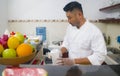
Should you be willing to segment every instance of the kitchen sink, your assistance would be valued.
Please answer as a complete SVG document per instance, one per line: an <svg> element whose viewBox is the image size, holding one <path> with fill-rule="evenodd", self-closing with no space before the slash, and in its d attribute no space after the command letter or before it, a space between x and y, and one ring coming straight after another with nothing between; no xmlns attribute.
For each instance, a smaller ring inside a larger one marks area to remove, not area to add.
<svg viewBox="0 0 120 76"><path fill-rule="evenodd" d="M120 64L120 54L109 54L107 55L117 63Z"/></svg>
<svg viewBox="0 0 120 76"><path fill-rule="evenodd" d="M112 47L107 47L107 55L106 60L107 64L120 64L120 50L118 48Z"/></svg>
<svg viewBox="0 0 120 76"><path fill-rule="evenodd" d="M112 52L114 54L120 54L120 50L118 48L112 47L107 47L107 52Z"/></svg>

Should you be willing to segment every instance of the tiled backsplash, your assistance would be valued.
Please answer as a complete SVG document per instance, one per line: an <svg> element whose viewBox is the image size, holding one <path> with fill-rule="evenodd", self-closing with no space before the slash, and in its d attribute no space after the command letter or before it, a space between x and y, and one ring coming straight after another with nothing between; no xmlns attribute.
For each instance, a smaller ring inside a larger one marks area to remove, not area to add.
<svg viewBox="0 0 120 76"><path fill-rule="evenodd" d="M8 22L67 22L67 20L39 20L35 19L37 20L8 20Z"/></svg>
<svg viewBox="0 0 120 76"><path fill-rule="evenodd" d="M46 27L47 33L47 37L46 35L48 42L48 43L52 43L52 41L62 41L64 37L66 31L67 25L68 25L70 24L66 21L68 20L32 20L28 19L30 20L9 20L8 23L10 32L11 31L18 31L24 33L28 35L36 35L35 29L37 28L35 27ZM90 21L93 23L104 33L108 36L110 36L111 40L111 44L109 46L115 47L119 48L120 44L117 43L117 36L120 35L120 31L119 28L120 30L120 25L118 24L106 23L102 23L95 21Z"/></svg>

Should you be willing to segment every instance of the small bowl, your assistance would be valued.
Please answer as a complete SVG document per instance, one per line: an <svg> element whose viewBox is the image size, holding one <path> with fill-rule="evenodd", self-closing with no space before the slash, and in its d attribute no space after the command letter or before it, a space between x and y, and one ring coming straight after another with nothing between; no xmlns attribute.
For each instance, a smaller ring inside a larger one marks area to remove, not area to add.
<svg viewBox="0 0 120 76"><path fill-rule="evenodd" d="M9 58L4 58L0 57L0 64L5 65L18 65L24 63L25 63L31 60L35 57L36 53L36 51L34 52L30 55L22 57Z"/></svg>

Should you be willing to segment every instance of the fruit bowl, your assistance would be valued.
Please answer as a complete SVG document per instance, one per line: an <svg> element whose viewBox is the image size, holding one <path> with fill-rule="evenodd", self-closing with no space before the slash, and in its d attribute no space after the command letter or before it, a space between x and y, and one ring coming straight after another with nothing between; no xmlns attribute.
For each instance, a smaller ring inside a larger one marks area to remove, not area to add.
<svg viewBox="0 0 120 76"><path fill-rule="evenodd" d="M0 57L0 64L5 65L14 65L12 66L17 65L24 63L26 63L34 58L36 54L36 51L35 51L30 55L22 57L9 58L4 58Z"/></svg>

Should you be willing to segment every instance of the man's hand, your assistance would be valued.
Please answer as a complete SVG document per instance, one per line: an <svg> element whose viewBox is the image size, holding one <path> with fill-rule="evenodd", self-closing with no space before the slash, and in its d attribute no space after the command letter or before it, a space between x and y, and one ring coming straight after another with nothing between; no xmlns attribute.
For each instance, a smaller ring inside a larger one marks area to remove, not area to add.
<svg viewBox="0 0 120 76"><path fill-rule="evenodd" d="M62 53L63 52L59 51L59 58L62 58Z"/></svg>
<svg viewBox="0 0 120 76"><path fill-rule="evenodd" d="M60 65L74 65L75 63L74 59L64 58L60 58L57 60L57 64Z"/></svg>

